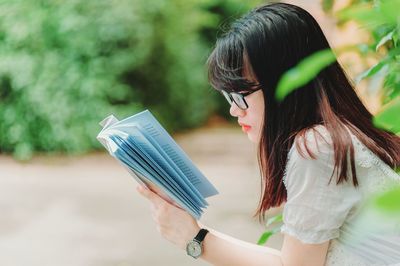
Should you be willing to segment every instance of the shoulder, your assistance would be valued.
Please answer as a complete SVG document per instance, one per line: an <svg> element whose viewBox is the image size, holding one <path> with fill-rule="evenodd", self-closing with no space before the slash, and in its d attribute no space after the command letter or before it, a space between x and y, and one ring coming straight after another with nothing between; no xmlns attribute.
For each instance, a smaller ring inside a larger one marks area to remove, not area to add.
<svg viewBox="0 0 400 266"><path fill-rule="evenodd" d="M310 128L302 130L296 134L293 144L289 152L288 157L297 157L299 156L306 160L314 159L313 160L320 158L319 157L333 153L333 141L330 133L327 128L323 125L316 125Z"/></svg>
<svg viewBox="0 0 400 266"><path fill-rule="evenodd" d="M334 151L331 137L325 126L321 125L318 125L302 131L297 134L289 152L283 180L284 184L289 192L299 187L304 187L304 184L310 183L321 182L323 178L326 184L332 175L334 167Z"/></svg>
<svg viewBox="0 0 400 266"><path fill-rule="evenodd" d="M317 125L310 128L302 130L296 135L291 148L287 156L287 161L283 177L284 184L289 191L298 187L302 187L307 183L317 183L326 184L330 183L331 178L334 178L335 157L333 141L329 130L323 125Z"/></svg>
<svg viewBox="0 0 400 266"><path fill-rule="evenodd" d="M356 167L360 168L383 167L390 167L380 159L378 155L372 152L363 142L373 142L373 140L366 135L363 135L364 141L360 138L356 136L357 134L351 130L351 126L342 123L344 129L340 135L336 132L335 141L334 139L332 134L325 125L319 124L309 128L302 130L296 135L292 146L288 154L289 161L302 160L315 161L321 160L334 162L334 158L344 156L344 154L354 153L354 162ZM341 154L337 155L336 150L340 151Z"/></svg>
<svg viewBox="0 0 400 266"><path fill-rule="evenodd" d="M300 240L301 242L315 244L339 237L339 229L344 222L350 210L356 205L360 198L358 191L350 183L346 182L341 183L331 182L332 178L336 178L335 172L334 151L331 135L325 126L319 125L304 131L296 136L295 140L290 152L290 157L287 166L283 181L287 192L287 201L284 207L283 215L284 225L281 231Z"/></svg>

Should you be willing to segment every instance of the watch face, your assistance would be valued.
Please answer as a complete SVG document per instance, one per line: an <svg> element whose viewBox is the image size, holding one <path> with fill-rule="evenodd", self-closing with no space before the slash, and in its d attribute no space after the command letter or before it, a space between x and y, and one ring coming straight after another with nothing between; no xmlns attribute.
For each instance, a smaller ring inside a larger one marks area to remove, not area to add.
<svg viewBox="0 0 400 266"><path fill-rule="evenodd" d="M187 254L195 258L199 257L200 256L202 252L202 248L200 244L196 241L192 241L188 243L186 248L187 252Z"/></svg>

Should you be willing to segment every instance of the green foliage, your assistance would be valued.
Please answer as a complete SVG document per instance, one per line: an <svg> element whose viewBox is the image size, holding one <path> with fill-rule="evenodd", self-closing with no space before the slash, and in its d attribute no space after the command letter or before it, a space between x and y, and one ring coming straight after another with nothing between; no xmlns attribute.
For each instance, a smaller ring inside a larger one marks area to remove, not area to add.
<svg viewBox="0 0 400 266"><path fill-rule="evenodd" d="M394 188L386 192L382 193L378 195L373 198L372 203L376 210L378 210L385 213L386 214L394 214L399 215L400 213L400 188L399 186L395 186Z"/></svg>
<svg viewBox="0 0 400 266"><path fill-rule="evenodd" d="M259 245L263 245L267 242L270 237L279 232L280 232L281 226L282 225L279 225L274 227L270 230L265 231L260 237L257 243ZM281 224L283 220L283 216L282 214L278 214L268 219L266 224L266 228L270 227L273 224L277 223Z"/></svg>
<svg viewBox="0 0 400 266"><path fill-rule="evenodd" d="M280 80L277 86L277 90L275 95L277 100L282 101L289 93L311 81L320 71L336 61L336 57L331 50L324 50L316 53L308 57L303 60L296 66L285 73Z"/></svg>
<svg viewBox="0 0 400 266"><path fill-rule="evenodd" d="M396 133L400 133L400 122L398 114L400 110L399 104L400 88L400 66L399 62L400 54L399 40L400 22L400 16L398 11L400 8L400 0L391 0L389 1L364 1L358 4L346 8L338 13L339 18L345 21L354 19L361 23L364 28L370 31L373 41L364 54L367 56L381 57L380 61L359 76L359 80L372 77L379 74L383 70L386 75L383 90L384 94L383 103L387 103L384 107L374 119L374 125Z"/></svg>
<svg viewBox="0 0 400 266"><path fill-rule="evenodd" d="M394 25L398 23L398 9L400 4L400 0L378 0L374 1L362 1L357 4L351 6L346 8L338 13L338 17L343 20L355 20L361 22L363 26L367 27L373 31L385 24L390 24Z"/></svg>
<svg viewBox="0 0 400 266"><path fill-rule="evenodd" d="M144 25L136 27L130 26L138 22L136 17L131 16L132 11L129 7L132 1L121 1L121 6L110 5L105 1L90 2L70 1L62 5L57 1L3 1L0 11L0 97L0 148L4 152L13 152L19 159L28 159L34 150L49 152L59 150L71 152L85 151L98 144L94 137L99 128L97 122L107 113L127 114L141 108L139 102L133 100L136 92L118 80L120 74L127 68L145 59L146 54L150 52L146 45L148 37ZM144 52L131 55L133 47L130 43L136 43L136 47ZM119 104L122 100L126 101L126 105Z"/></svg>
<svg viewBox="0 0 400 266"><path fill-rule="evenodd" d="M399 133L400 123L398 116L399 110L399 105L398 100L400 96L400 49L399 45L400 17L398 10L400 10L400 0L396 0L378 1L361 1L342 10L337 15L342 20L340 23L350 20L356 20L362 24L365 29L369 30L374 42L370 45L359 45L359 49L363 56L381 57L380 61L359 75L358 80L372 77L384 70L386 74L384 81L383 94L384 94L383 103L387 104L379 114L374 119L375 125L395 133ZM292 91L304 85L311 80L324 68L335 60L333 55L326 51L319 51L304 60L284 74L278 84L276 95L277 100L281 100ZM322 1L327 10L331 10L335 1ZM347 48L337 51L342 52L348 50ZM385 47L386 52L380 52Z"/></svg>
<svg viewBox="0 0 400 266"><path fill-rule="evenodd" d="M400 134L400 97L397 97L396 99L390 102L374 117L374 124L378 127L387 129L398 134Z"/></svg>
<svg viewBox="0 0 400 266"><path fill-rule="evenodd" d="M217 95L208 87L204 64L211 46L216 41L211 36L221 22L219 15L241 14L249 9L251 3L242 4L239 0L220 1L202 0L173 0L169 1L123 0L115 2L103 0L90 1L74 0L61 2L55 0L27 1L2 0L0 12L0 118L0 152L14 153L18 159L28 159L35 151L46 152L60 151L74 154L101 147L95 138L100 129L98 122L113 112L119 119L145 109L150 109L170 131L197 126L204 122L217 105Z"/></svg>

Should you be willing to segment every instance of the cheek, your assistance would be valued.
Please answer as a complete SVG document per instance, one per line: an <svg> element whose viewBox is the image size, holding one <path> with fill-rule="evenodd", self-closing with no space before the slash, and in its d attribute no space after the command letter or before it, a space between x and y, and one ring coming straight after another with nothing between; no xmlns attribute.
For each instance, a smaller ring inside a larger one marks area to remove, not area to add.
<svg viewBox="0 0 400 266"><path fill-rule="evenodd" d="M256 128L255 127L255 132L254 132L256 136L257 140L258 139L261 137L263 125L262 127L262 121L260 120Z"/></svg>
<svg viewBox="0 0 400 266"><path fill-rule="evenodd" d="M257 97L252 98L252 100L249 105L248 114L250 119L248 120L252 121L252 125L255 129L253 133L257 134L259 130L263 127L264 115L264 100L262 94L258 94L260 95L254 95Z"/></svg>
<svg viewBox="0 0 400 266"><path fill-rule="evenodd" d="M254 115L254 119L253 121L255 122L255 126L257 129L261 129L263 126L264 114L264 110L260 108L261 109L256 110L255 114Z"/></svg>
<svg viewBox="0 0 400 266"><path fill-rule="evenodd" d="M257 110L256 111L254 119L255 125L253 134L255 135L254 137L256 140L257 142L260 138L262 133L262 131L264 120L264 110L263 106L260 106L262 107Z"/></svg>
<svg viewBox="0 0 400 266"><path fill-rule="evenodd" d="M258 115L257 119L257 123L259 129L260 128L263 126L263 110L260 110L259 113L261 115Z"/></svg>

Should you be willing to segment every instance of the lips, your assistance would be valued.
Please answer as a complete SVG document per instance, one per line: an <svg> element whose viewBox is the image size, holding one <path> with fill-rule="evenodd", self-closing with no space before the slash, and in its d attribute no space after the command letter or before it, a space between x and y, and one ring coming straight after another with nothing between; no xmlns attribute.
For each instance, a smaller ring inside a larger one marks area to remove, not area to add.
<svg viewBox="0 0 400 266"><path fill-rule="evenodd" d="M242 127L242 131L246 133L246 132L250 131L251 128L252 127L246 124L238 122L240 123L238 124Z"/></svg>

